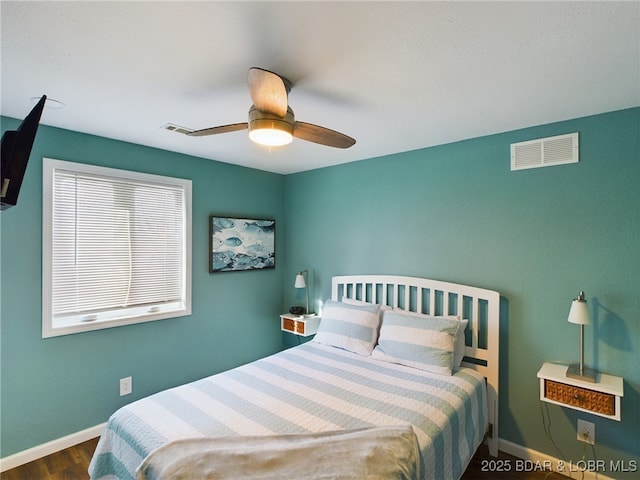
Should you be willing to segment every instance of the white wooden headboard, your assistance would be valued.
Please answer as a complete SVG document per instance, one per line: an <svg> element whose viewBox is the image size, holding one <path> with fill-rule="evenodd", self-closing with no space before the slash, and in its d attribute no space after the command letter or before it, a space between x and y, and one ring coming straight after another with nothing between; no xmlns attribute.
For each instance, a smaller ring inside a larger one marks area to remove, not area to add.
<svg viewBox="0 0 640 480"><path fill-rule="evenodd" d="M345 297L372 303L383 304L398 309L433 315L456 315L469 320L466 332L466 350L462 365L476 370L486 377L487 383L487 399L489 423L489 433L487 441L491 455L497 456L498 452L499 337L499 292L463 285L422 278L390 275L350 275L333 277L331 298L338 301Z"/></svg>

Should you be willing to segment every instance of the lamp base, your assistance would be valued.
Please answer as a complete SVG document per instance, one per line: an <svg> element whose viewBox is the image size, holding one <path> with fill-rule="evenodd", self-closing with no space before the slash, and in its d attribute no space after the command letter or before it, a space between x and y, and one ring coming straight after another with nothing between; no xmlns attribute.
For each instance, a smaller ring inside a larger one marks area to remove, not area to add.
<svg viewBox="0 0 640 480"><path fill-rule="evenodd" d="M597 379L598 372L592 369L584 367L582 372L580 368L580 364L573 364L568 367L566 374L567 377L576 379L587 382L596 383Z"/></svg>
<svg viewBox="0 0 640 480"><path fill-rule="evenodd" d="M303 316L306 318L308 318L316 316L316 314L314 313L305 313Z"/></svg>

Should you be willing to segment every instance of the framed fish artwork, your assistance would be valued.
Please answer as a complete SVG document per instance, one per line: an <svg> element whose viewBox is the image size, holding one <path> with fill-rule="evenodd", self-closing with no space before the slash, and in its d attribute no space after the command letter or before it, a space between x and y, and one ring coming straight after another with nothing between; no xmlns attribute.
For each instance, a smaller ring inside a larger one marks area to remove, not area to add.
<svg viewBox="0 0 640 480"><path fill-rule="evenodd" d="M275 220L226 217L211 215L209 219L210 225L210 248L209 269L210 273L221 272L253 270L275 268Z"/></svg>

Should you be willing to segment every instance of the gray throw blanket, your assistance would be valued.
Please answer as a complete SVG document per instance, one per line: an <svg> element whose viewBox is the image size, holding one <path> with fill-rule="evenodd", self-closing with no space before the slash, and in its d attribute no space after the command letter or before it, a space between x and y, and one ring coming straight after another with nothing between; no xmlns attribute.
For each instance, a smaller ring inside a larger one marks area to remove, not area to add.
<svg viewBox="0 0 640 480"><path fill-rule="evenodd" d="M413 480L421 478L419 446L412 428L408 426L383 427L319 433L270 436L237 436L181 440L170 443L151 453L136 470L138 480L184 480L205 479L282 480L293 479L316 480L340 479Z"/></svg>

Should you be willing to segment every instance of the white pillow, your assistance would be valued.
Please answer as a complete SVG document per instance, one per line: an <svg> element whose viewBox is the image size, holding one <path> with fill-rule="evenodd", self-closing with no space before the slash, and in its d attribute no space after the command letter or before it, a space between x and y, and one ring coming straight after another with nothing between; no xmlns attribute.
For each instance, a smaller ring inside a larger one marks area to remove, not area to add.
<svg viewBox="0 0 640 480"><path fill-rule="evenodd" d="M380 306L371 304L361 305L355 305L328 300L324 304L320 325L313 341L347 350L365 356L371 355L377 336L380 319Z"/></svg>
<svg viewBox="0 0 640 480"><path fill-rule="evenodd" d="M374 305L379 307L381 311L389 310L393 308L392 307L382 304L376 304L370 303L360 300L354 299L344 296L343 296L341 302L347 304L351 305L364 306L369 306Z"/></svg>
<svg viewBox="0 0 640 480"><path fill-rule="evenodd" d="M466 347L465 340L465 331L469 321L468 319L460 319L459 316L445 316L442 318L449 318L454 319L460 322L460 326L455 336L454 351L453 368L457 368L461 366L461 363L465 354ZM397 312L424 318L429 318L433 317L432 315L422 314L422 313L406 311L398 309Z"/></svg>
<svg viewBox="0 0 640 480"><path fill-rule="evenodd" d="M343 295L342 302L346 304L362 306L369 306L374 305L379 307L379 313L380 317L376 334L376 340L373 344L377 343L377 339L379 334L379 331L384 311L393 309L389 306L384 304L374 304L370 303L360 300L349 298Z"/></svg>
<svg viewBox="0 0 640 480"><path fill-rule="evenodd" d="M376 359L400 364L443 375L451 375L453 366L455 336L460 326L460 322L456 317L430 316L395 310L384 312L378 343L370 356Z"/></svg>
<svg viewBox="0 0 640 480"><path fill-rule="evenodd" d="M341 300L345 304L361 306L372 305L372 303L368 303L364 301L350 298L345 296L343 296Z"/></svg>

